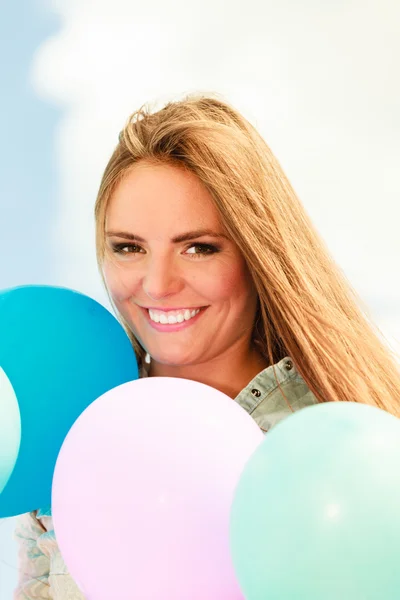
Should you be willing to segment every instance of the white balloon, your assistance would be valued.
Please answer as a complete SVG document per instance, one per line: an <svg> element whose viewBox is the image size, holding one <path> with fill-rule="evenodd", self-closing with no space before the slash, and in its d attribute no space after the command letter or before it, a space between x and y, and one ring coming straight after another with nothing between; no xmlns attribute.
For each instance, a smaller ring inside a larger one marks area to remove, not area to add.
<svg viewBox="0 0 400 600"><path fill-rule="evenodd" d="M13 387L4 370L0 366L0 493L3 491L13 471L18 456L21 439L21 419L18 401Z"/></svg>

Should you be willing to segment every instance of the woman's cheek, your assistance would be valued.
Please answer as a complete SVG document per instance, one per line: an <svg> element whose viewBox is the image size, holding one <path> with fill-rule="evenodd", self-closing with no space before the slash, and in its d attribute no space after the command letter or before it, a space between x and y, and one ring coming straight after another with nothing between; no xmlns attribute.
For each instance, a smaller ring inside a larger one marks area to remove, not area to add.
<svg viewBox="0 0 400 600"><path fill-rule="evenodd" d="M120 268L116 265L112 264L104 264L103 271L106 286L114 302L119 304L129 298L132 294L132 282L126 270Z"/></svg>
<svg viewBox="0 0 400 600"><path fill-rule="evenodd" d="M210 296L216 299L229 299L241 293L244 286L245 288L245 280L241 272L233 266L233 267L220 272L209 280L208 288L210 292Z"/></svg>

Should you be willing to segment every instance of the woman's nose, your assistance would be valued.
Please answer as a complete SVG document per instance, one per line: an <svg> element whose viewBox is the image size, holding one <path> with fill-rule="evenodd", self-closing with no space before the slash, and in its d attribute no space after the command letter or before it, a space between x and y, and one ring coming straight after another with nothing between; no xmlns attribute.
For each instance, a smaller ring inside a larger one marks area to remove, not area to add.
<svg viewBox="0 0 400 600"><path fill-rule="evenodd" d="M159 260L152 260L148 265L143 280L143 289L146 295L153 300L158 301L175 294L181 291L183 284L182 278L177 271L176 267L171 261Z"/></svg>

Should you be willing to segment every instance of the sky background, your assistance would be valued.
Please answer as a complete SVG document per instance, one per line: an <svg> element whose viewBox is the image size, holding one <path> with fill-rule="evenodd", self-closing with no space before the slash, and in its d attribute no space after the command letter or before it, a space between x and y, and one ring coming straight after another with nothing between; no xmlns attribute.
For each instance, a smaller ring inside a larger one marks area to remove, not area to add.
<svg viewBox="0 0 400 600"><path fill-rule="evenodd" d="M66 286L77 289L108 305L95 265L93 206L100 177L127 116L146 101L158 105L193 91L216 92L237 107L260 131L283 166L304 205L330 249L393 348L400 350L399 226L400 222L400 3L396 0L338 0L334 2L282 0L203 0L200 4L189 0L154 0L150 3L131 0L2 0L0 26L0 289L35 283ZM12 540L13 519L0 520L0 600L11 600L18 562Z"/></svg>

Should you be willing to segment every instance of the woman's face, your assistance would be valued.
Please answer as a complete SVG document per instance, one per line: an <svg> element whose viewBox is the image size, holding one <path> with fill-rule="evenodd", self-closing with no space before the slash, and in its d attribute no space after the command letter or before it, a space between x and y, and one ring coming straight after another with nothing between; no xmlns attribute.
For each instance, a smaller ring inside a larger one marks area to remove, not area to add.
<svg viewBox="0 0 400 600"><path fill-rule="evenodd" d="M169 165L154 165L139 163L132 168L118 185L109 204L106 221L106 251L104 265L104 274L109 291L115 305L141 344L156 362L171 365L193 365L207 362L243 344L249 345L256 312L257 296L244 260L237 245L228 237L220 221L209 192L195 175Z"/></svg>

